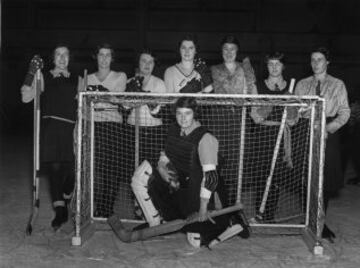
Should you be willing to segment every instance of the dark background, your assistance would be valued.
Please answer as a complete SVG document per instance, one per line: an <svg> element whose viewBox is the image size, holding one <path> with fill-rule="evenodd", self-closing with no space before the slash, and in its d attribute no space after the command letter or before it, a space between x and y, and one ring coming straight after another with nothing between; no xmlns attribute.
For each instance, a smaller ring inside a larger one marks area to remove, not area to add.
<svg viewBox="0 0 360 268"><path fill-rule="evenodd" d="M225 34L236 34L241 42L239 60L246 55L250 57L259 79L264 72L263 58L269 51L276 50L284 52L287 57L287 75L300 79L310 74L310 52L313 47L321 45L329 48L332 53L332 58L329 73L342 79L346 84L351 100L355 99L360 89L360 0L175 0L29 0L2 0L1 89L0 93L1 129L4 134L32 134L32 104L22 104L19 91L25 75L29 61L36 52L46 59L46 67L51 68L50 54L57 43L65 43L70 46L72 54L70 70L81 74L85 68L90 72L95 70L95 62L91 56L97 44L104 42L112 43L116 51L116 60L113 65L114 69L124 71L130 77L133 73L137 51L145 46L152 48L157 54L160 60L156 73L161 77L164 69L178 60L176 49L180 37L185 33L196 33L199 40L200 54L210 65L222 62L219 43Z"/></svg>

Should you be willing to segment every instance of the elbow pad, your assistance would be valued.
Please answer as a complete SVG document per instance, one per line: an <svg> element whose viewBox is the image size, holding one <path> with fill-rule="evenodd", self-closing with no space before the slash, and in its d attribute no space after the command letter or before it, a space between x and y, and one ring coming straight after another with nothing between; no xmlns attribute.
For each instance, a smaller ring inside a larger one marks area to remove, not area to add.
<svg viewBox="0 0 360 268"><path fill-rule="evenodd" d="M205 172L205 178L204 187L208 190L212 192L214 192L216 190L218 183L218 174L216 170L210 170Z"/></svg>

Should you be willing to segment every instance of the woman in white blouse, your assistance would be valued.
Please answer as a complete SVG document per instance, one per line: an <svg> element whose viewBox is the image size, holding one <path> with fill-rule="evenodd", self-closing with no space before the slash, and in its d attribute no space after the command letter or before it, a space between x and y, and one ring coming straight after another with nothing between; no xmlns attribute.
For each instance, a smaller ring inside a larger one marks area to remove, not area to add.
<svg viewBox="0 0 360 268"><path fill-rule="evenodd" d="M124 128L126 129L124 134L132 140L135 135L135 130L134 126L139 126L139 163L146 159L152 164L156 166L160 151L163 147L164 137L165 133L162 120L159 115L160 107L155 103L149 103L131 110L127 120L128 127ZM137 62L138 65L135 76L128 80L126 91L129 92L136 92L140 94L153 93L166 93L166 88L163 80L157 77L152 74L155 67L156 58L150 49L143 49L139 54ZM131 152L129 156L126 160L130 166L134 164L134 155L133 153L134 147L132 142L127 142L124 146L130 146L127 151Z"/></svg>
<svg viewBox="0 0 360 268"><path fill-rule="evenodd" d="M167 68L164 75L164 79L167 90L167 92L172 93L195 93L202 92L207 93L213 91L211 72L204 63L198 60L194 60L198 52L198 47L197 42L195 36L191 35L186 35L179 43L178 47L181 59L180 61L174 65Z"/></svg>
<svg viewBox="0 0 360 268"><path fill-rule="evenodd" d="M95 210L94 214L96 217L107 218L113 213L113 205L115 196L116 186L119 177L123 177L121 169L117 168L123 157L121 147L123 136L123 117L115 105L107 103L95 103L95 111L94 115L95 127L95 165L94 188ZM114 51L111 45L105 43L98 46L95 55L97 66L97 71L87 76L87 90L114 92L121 92L125 91L127 78L125 72L116 72L111 69L111 65L114 60Z"/></svg>

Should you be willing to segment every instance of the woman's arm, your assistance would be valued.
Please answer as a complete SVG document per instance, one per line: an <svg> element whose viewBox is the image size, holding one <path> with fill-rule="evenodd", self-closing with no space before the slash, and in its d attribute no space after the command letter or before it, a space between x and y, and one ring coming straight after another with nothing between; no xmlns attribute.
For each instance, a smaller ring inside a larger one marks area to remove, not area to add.
<svg viewBox="0 0 360 268"><path fill-rule="evenodd" d="M200 195L200 199L199 220L204 221L208 219L207 213L208 211L207 207L212 193L216 190L218 182L218 176L216 168L218 164L218 154L219 144L217 139L213 135L206 133L202 138L199 143L198 151L199 155L200 162L202 166L203 172L203 179L201 184Z"/></svg>
<svg viewBox="0 0 360 268"><path fill-rule="evenodd" d="M333 101L338 105L337 117L331 122L326 125L326 129L328 133L333 133L340 129L342 126L346 124L350 117L350 108L348 102L348 97L346 88L343 82L341 82L339 86L335 89L337 93L334 97L337 99Z"/></svg>
<svg viewBox="0 0 360 268"><path fill-rule="evenodd" d="M22 86L20 90L21 91L22 101L24 103L28 103L32 101L34 99L36 90L35 89L35 83L36 85L35 79L34 79L31 86L25 85L26 84L22 85ZM41 74L40 78L41 84L41 92L45 91L44 90L44 82L42 74Z"/></svg>
<svg viewBox="0 0 360 268"><path fill-rule="evenodd" d="M168 93L174 93L175 91L175 89L173 85L173 78L174 80L172 69L171 71L171 67L167 68L164 74L164 81L166 88L166 89Z"/></svg>

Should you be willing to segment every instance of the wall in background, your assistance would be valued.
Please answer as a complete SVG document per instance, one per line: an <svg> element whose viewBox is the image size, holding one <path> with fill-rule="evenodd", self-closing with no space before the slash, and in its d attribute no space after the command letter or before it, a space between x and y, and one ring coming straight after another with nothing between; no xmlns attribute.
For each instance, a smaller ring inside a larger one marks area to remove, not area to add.
<svg viewBox="0 0 360 268"><path fill-rule="evenodd" d="M288 63L286 71L289 76L301 78L309 74L309 53L314 46L323 45L329 47L333 55L329 72L344 80L352 97L358 94L360 86L360 26L360 21L357 17L360 10L360 1L356 0L339 1L334 0L172 0L104 0L3 0L2 9L2 81L1 92L2 119L4 128L17 131L23 129L27 131L31 129L32 106L21 104L19 90L26 71L28 62L35 53L40 53L47 61L47 66L51 65L49 58L52 48L58 43L68 43L72 50L72 70L81 74L86 67L90 72L96 67L91 56L96 45L103 42L109 42L115 47L117 57L113 69L125 71L130 77L133 73L136 54L138 50L145 46L151 47L158 55L160 63L157 73L160 77L165 68L178 60L176 50L178 39L185 33L197 33L202 56L210 65L221 62L220 48L219 44L222 37L229 33L238 35L241 45L240 59L246 55L250 57L259 77L263 74L263 58L269 51L280 50L286 54Z"/></svg>

